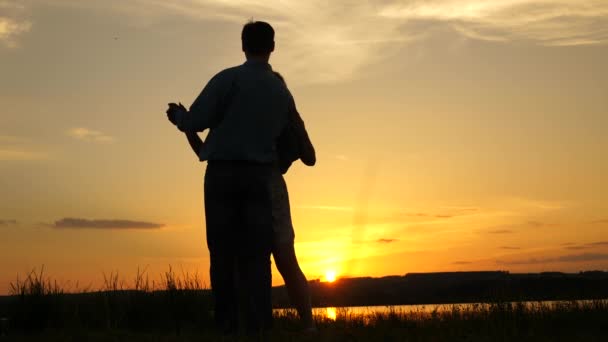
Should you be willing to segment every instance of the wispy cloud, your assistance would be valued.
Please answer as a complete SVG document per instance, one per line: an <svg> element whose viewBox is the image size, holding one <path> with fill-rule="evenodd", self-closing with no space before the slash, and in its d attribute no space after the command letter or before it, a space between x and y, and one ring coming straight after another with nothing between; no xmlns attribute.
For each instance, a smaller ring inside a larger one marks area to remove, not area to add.
<svg viewBox="0 0 608 342"><path fill-rule="evenodd" d="M524 223L504 225L500 225L491 227L489 227L485 230L481 230L480 233L495 234L511 234L517 232L515 231L520 231L529 230L529 228L541 228L546 227L557 226L557 224L548 223L537 221L529 221Z"/></svg>
<svg viewBox="0 0 608 342"><path fill-rule="evenodd" d="M25 11L25 7L21 1L0 1L0 46L4 46L10 48L18 47L18 37L31 29L32 25L30 21L24 17Z"/></svg>
<svg viewBox="0 0 608 342"><path fill-rule="evenodd" d="M82 127L79 127L70 129L67 133L67 135L76 139L85 141L101 143L110 143L114 141L114 137L98 131Z"/></svg>
<svg viewBox="0 0 608 342"><path fill-rule="evenodd" d="M499 247L500 249L507 250L518 250L522 249L520 247L512 246L503 246Z"/></svg>
<svg viewBox="0 0 608 342"><path fill-rule="evenodd" d="M134 229L139 229L143 230L150 229L158 229L164 226L164 224L151 222L117 219L95 219L73 218L63 218L51 224L51 227L61 229L115 229L119 230Z"/></svg>
<svg viewBox="0 0 608 342"><path fill-rule="evenodd" d="M542 45L590 45L608 42L608 2L601 0L499 0L494 1L476 0L416 0L408 1L388 0L349 2L314 0L305 1L263 0L232 1L218 0L178 1L160 1L167 9L179 10L184 15L209 16L242 23L243 18L267 19L276 23L279 34L279 48L283 48L287 60L294 61L289 72L301 75L310 75L320 82L331 82L352 78L367 65L379 62L395 53L408 44L424 39L432 34L434 27L443 25L471 39L500 41L505 42L530 40ZM315 73L308 73L312 64L315 68ZM307 56L301 60L295 56Z"/></svg>
<svg viewBox="0 0 608 342"><path fill-rule="evenodd" d="M600 242L595 242L587 244L589 246L608 246L608 241L598 241Z"/></svg>
<svg viewBox="0 0 608 342"><path fill-rule="evenodd" d="M357 77L368 65L381 62L386 58L399 52L404 46L424 39L432 35L436 27L450 28L455 32L471 39L507 42L522 40L529 40L545 45L588 45L608 42L608 3L603 0L415 0L408 1L390 0L360 1L288 0L106 0L102 4L77 0L45 0L49 3L91 8L108 7L141 20L157 21L168 16L178 16L192 20L218 20L242 25L247 19L266 20L272 23L277 30L277 59L285 63L287 77L291 74L297 74L300 82L337 82Z"/></svg>
<svg viewBox="0 0 608 342"><path fill-rule="evenodd" d="M3 219L5 220L0 219L0 226L16 225L17 224L17 220L11 219Z"/></svg>
<svg viewBox="0 0 608 342"><path fill-rule="evenodd" d="M464 216L471 216L477 213L473 211L451 210L450 212L426 212L413 210L411 211L395 211L382 216L373 217L369 220L377 224L384 223L413 223L411 222L420 223L421 221L432 222L439 222Z"/></svg>
<svg viewBox="0 0 608 342"><path fill-rule="evenodd" d="M44 160L50 157L49 153L42 147L38 146L29 139L24 137L11 135L4 135L0 134L0 161L23 161Z"/></svg>
<svg viewBox="0 0 608 342"><path fill-rule="evenodd" d="M335 159L342 161L347 161L350 159L345 155L343 155L339 154L341 155L337 155L336 154Z"/></svg>
<svg viewBox="0 0 608 342"><path fill-rule="evenodd" d="M497 230L492 230L486 232L489 234L510 234L515 233L511 230L505 229L501 229Z"/></svg>
<svg viewBox="0 0 608 342"><path fill-rule="evenodd" d="M388 238L381 238L377 240L376 241L376 242L385 244L392 243L398 241L398 239Z"/></svg>
<svg viewBox="0 0 608 342"><path fill-rule="evenodd" d="M473 263L469 261L468 261L456 261L451 263L454 265L468 265Z"/></svg>
<svg viewBox="0 0 608 342"><path fill-rule="evenodd" d="M22 161L43 160L48 158L48 155L44 153L38 151L34 151L26 148L18 147L4 147L0 146L0 161Z"/></svg>
<svg viewBox="0 0 608 342"><path fill-rule="evenodd" d="M0 143L19 143L24 142L27 140L21 137L10 135L0 135Z"/></svg>
<svg viewBox="0 0 608 342"><path fill-rule="evenodd" d="M28 161L49 159L49 155L45 152L33 145L29 139L23 137L11 135L0 134L0 161ZM0 9L2 9L2 4L0 1Z"/></svg>
<svg viewBox="0 0 608 342"><path fill-rule="evenodd" d="M573 244L564 245L565 250L566 249L573 250L577 250L590 249L600 247L604 247L608 246L608 241L599 241L597 242L593 242L579 245Z"/></svg>
<svg viewBox="0 0 608 342"><path fill-rule="evenodd" d="M608 254L602 253L584 253L580 254L574 254L564 255L556 257L542 258L532 258L521 260L501 261L497 261L497 263L511 265L524 265L535 264L558 263L583 262L592 261L604 261L608 260Z"/></svg>
<svg viewBox="0 0 608 342"><path fill-rule="evenodd" d="M587 246L579 246L575 245L573 246L568 246L564 247L565 249L572 250L582 250L588 248Z"/></svg>
<svg viewBox="0 0 608 342"><path fill-rule="evenodd" d="M390 2L379 12L384 17L402 20L429 20L447 23L463 34L473 39L479 39L497 41L530 40L545 45L554 45L558 46L599 44L608 42L608 2L601 0L497 0L493 1L473 0L414 0L409 2L398 1Z"/></svg>
<svg viewBox="0 0 608 342"><path fill-rule="evenodd" d="M301 209L317 210L330 211L335 211L352 212L354 211L354 207L342 206L318 205L299 205L295 207Z"/></svg>

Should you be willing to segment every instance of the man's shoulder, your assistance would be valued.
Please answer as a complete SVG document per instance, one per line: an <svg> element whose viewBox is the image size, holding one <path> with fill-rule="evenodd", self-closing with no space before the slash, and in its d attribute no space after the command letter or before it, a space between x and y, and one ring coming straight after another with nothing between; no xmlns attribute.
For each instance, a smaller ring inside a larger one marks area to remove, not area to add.
<svg viewBox="0 0 608 342"><path fill-rule="evenodd" d="M234 66L222 70L215 75L212 79L218 80L222 80L224 79L233 77L239 70L242 66Z"/></svg>

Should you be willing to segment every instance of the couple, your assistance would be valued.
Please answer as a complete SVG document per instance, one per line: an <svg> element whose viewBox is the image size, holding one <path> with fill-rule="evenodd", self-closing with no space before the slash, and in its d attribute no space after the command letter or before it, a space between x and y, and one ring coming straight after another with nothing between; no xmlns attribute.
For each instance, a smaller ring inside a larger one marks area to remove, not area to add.
<svg viewBox="0 0 608 342"><path fill-rule="evenodd" d="M272 327L270 253L274 256L277 267L283 277L291 300L296 307L306 331L315 331L307 281L298 264L294 248L294 234L290 213L287 189L283 175L297 158L310 166L316 164L315 152L301 118L296 109L294 100L280 74L274 72L268 62L270 55L274 50L274 30L267 22L248 22L243 28L241 36L242 48L247 60L244 64L221 71L211 79L188 110L181 104L170 103L167 114L170 121L185 133L190 145L200 160L208 162L204 182L204 194L207 242L210 253L210 274L214 305L214 313L217 326L224 334L237 332L239 311L245 314L245 328L250 334ZM196 133L210 129L204 143ZM244 300L236 294L244 292Z"/></svg>

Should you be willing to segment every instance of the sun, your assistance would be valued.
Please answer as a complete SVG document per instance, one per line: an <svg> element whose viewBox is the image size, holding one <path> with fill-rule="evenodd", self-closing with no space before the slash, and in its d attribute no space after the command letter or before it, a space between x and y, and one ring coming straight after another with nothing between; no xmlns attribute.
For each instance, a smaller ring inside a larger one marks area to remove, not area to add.
<svg viewBox="0 0 608 342"><path fill-rule="evenodd" d="M325 274L325 280L330 283L335 281L336 279L336 272L333 270L327 270Z"/></svg>

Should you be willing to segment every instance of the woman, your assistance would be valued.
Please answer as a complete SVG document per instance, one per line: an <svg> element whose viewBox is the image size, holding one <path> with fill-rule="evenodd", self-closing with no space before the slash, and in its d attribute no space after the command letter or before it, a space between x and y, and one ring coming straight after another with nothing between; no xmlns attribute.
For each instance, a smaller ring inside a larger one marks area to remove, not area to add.
<svg viewBox="0 0 608 342"><path fill-rule="evenodd" d="M294 161L300 158L305 165L312 166L316 163L315 151L307 133L303 122L295 106L295 102L293 100L290 105L288 124L279 138L277 144L279 160L271 181L274 238L272 252L277 268L283 278L291 301L296 308L306 332L315 332L316 328L312 315L312 310L307 279L301 270L295 253L294 244L295 235L291 219L289 200L287 188L283 175ZM197 156L204 143L196 132L186 132L186 136L190 145ZM285 83L283 78L278 72L273 73Z"/></svg>

